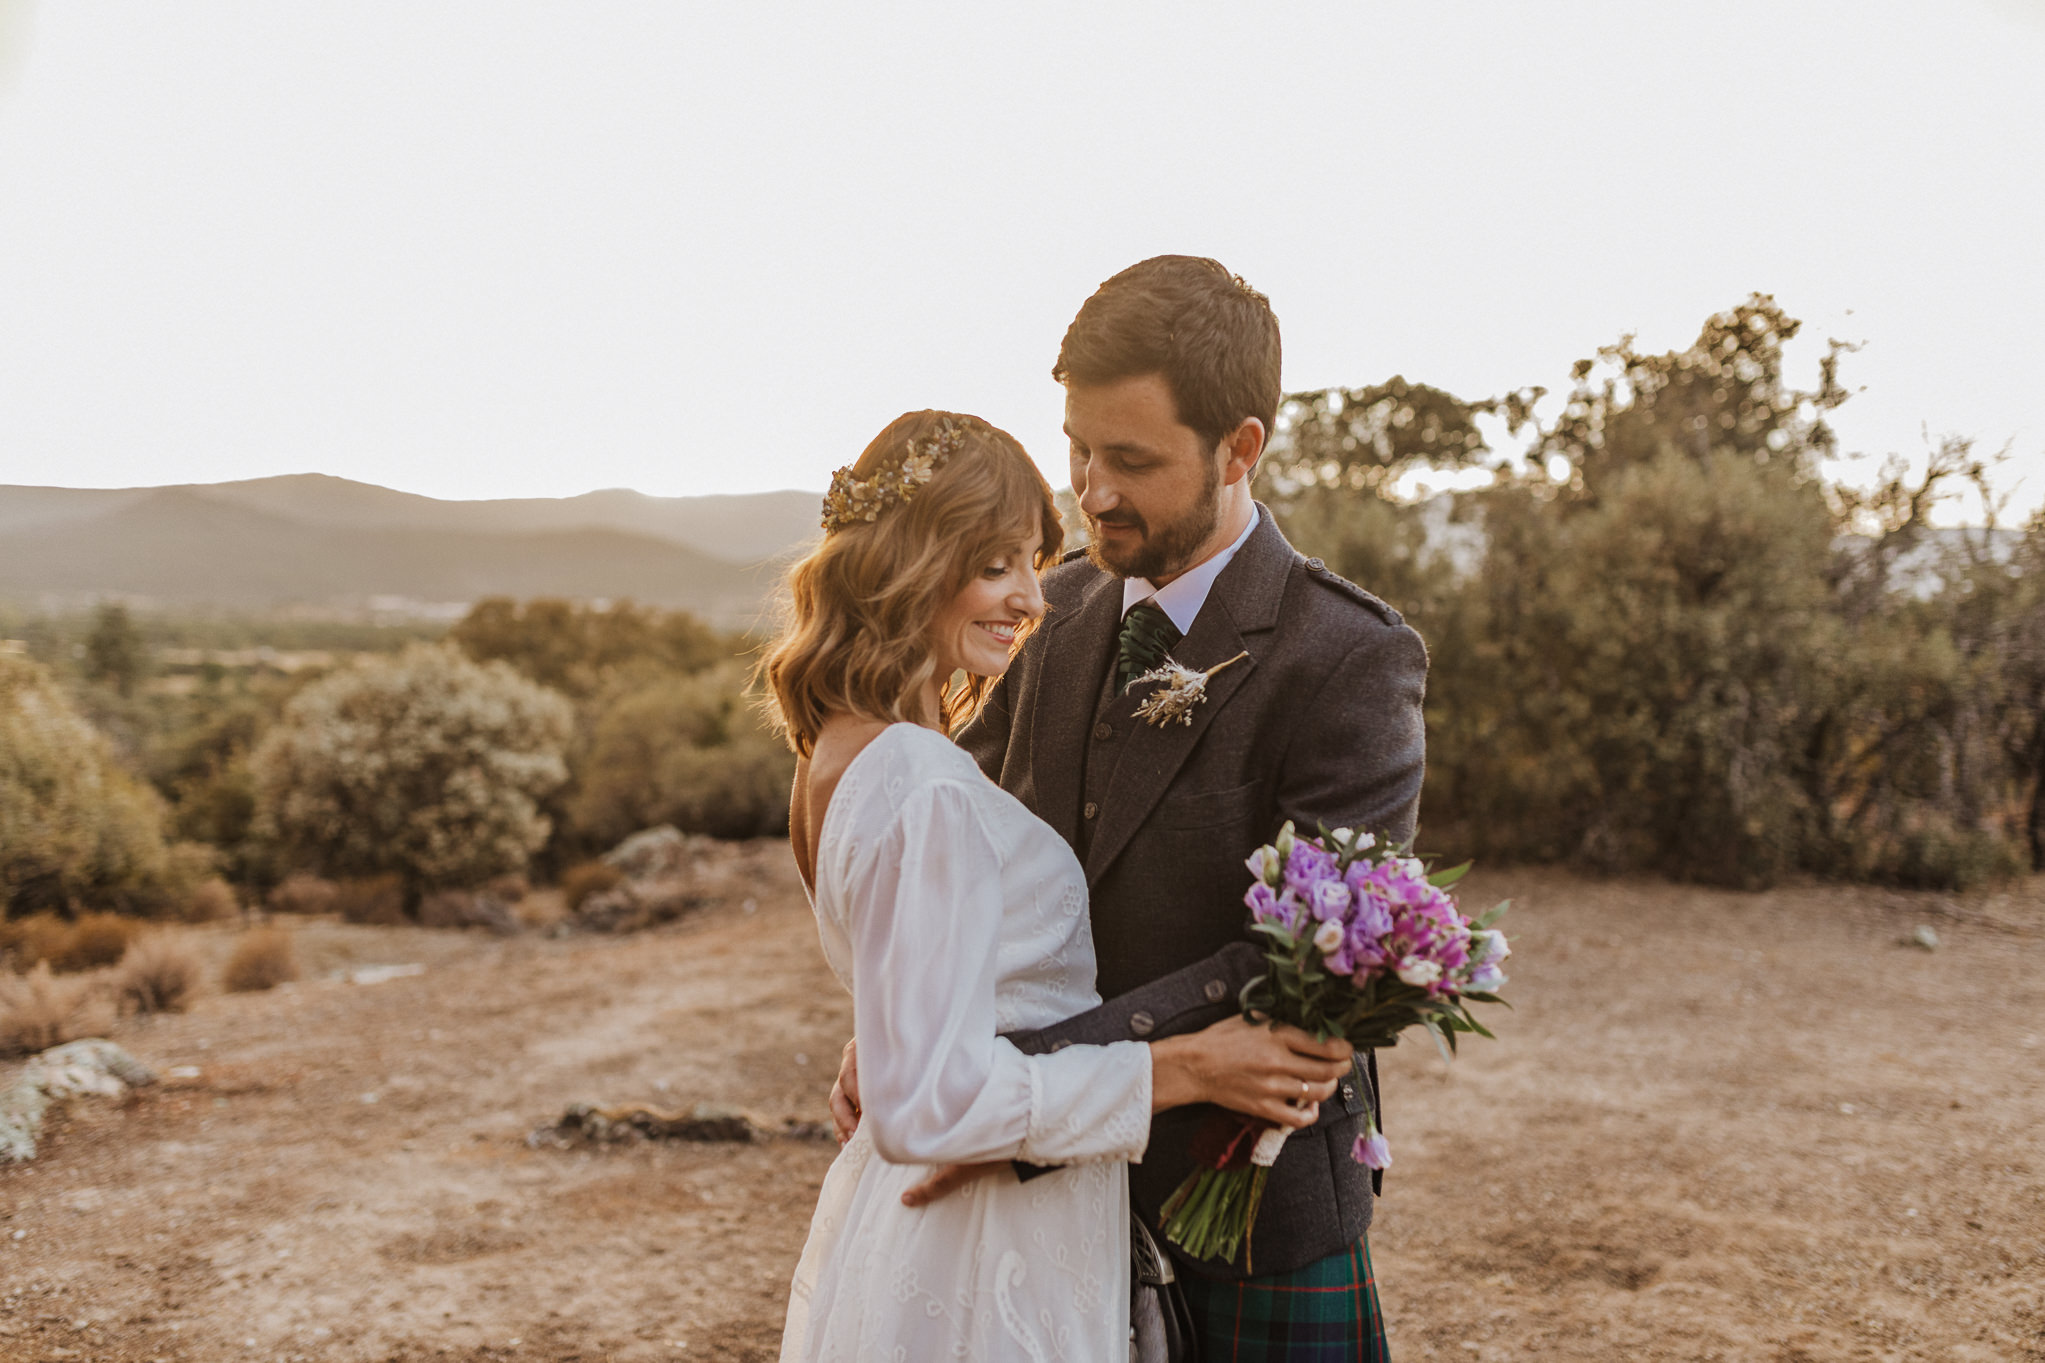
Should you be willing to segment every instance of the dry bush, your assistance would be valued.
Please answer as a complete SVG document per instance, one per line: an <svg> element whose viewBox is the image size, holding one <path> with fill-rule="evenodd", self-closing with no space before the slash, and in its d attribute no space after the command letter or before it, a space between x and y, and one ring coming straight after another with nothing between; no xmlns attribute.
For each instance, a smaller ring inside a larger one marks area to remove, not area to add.
<svg viewBox="0 0 2045 1363"><path fill-rule="evenodd" d="M202 969L199 959L190 948L161 932L144 935L131 944L114 975L113 986L116 998L124 1009L139 1014L184 1011L200 989Z"/></svg>
<svg viewBox="0 0 2045 1363"><path fill-rule="evenodd" d="M299 978L300 971L292 938L288 932L275 927L260 927L244 933L222 971L222 988L229 992L245 992L265 990Z"/></svg>
<svg viewBox="0 0 2045 1363"><path fill-rule="evenodd" d="M239 900L231 886L224 879L213 877L198 884L185 900L183 915L184 921L194 923L216 922L235 916L240 912Z"/></svg>
<svg viewBox="0 0 2045 1363"><path fill-rule="evenodd" d="M107 913L83 915L72 924L68 940L59 952L48 958L53 968L60 973L78 973L117 964L138 932L139 926L134 920Z"/></svg>
<svg viewBox="0 0 2045 1363"><path fill-rule="evenodd" d="M570 912L578 911L585 900L595 894L614 888L624 877L618 869L600 861L588 861L570 868L561 877L560 886Z"/></svg>
<svg viewBox="0 0 2045 1363"><path fill-rule="evenodd" d="M308 915L334 912L339 894L339 887L332 881L300 871L289 876L271 890L267 898L267 905L273 912Z"/></svg>
<svg viewBox="0 0 2045 1363"><path fill-rule="evenodd" d="M112 1025L113 1011L101 981L92 979L57 979L46 960L38 962L28 974L18 977L0 974L0 1054L35 1053L75 1039L103 1033Z"/></svg>
<svg viewBox="0 0 2045 1363"><path fill-rule="evenodd" d="M51 960L63 953L70 941L71 925L50 912L0 922L0 952L11 958L16 972L25 972L38 962Z"/></svg>
<svg viewBox="0 0 2045 1363"><path fill-rule="evenodd" d="M531 886L526 876L519 873L508 873L489 879L482 887L484 893L510 904L517 904L531 893Z"/></svg>
<svg viewBox="0 0 2045 1363"><path fill-rule="evenodd" d="M358 924L395 925L407 922L402 881L394 873L372 877L339 881L336 885L333 907L345 921Z"/></svg>

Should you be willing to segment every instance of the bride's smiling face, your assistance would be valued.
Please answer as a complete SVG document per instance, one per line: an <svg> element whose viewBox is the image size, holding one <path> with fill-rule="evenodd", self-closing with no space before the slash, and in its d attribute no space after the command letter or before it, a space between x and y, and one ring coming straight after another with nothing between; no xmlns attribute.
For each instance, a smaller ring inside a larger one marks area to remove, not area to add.
<svg viewBox="0 0 2045 1363"><path fill-rule="evenodd" d="M1042 616L1045 608L1034 562L1043 538L1039 530L1005 548L995 557L980 565L961 591L939 611L931 626L932 649L938 680L961 670L971 675L997 677L1007 670L1019 627Z"/></svg>

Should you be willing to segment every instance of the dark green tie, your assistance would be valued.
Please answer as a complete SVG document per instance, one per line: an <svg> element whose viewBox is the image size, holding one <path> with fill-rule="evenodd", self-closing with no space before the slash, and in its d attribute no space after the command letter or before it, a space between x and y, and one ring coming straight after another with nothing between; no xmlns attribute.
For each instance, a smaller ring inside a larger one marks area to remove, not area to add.
<svg viewBox="0 0 2045 1363"><path fill-rule="evenodd" d="M1183 636L1164 611L1151 600L1145 600L1134 607L1124 616L1118 641L1115 679L1117 695L1127 690L1134 677L1158 668Z"/></svg>

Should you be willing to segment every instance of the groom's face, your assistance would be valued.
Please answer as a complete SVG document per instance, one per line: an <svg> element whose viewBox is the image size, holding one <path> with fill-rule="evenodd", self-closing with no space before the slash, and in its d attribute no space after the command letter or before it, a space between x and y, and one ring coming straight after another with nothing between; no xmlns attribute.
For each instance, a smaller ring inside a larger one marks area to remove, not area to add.
<svg viewBox="0 0 2045 1363"><path fill-rule="evenodd" d="M1190 567L1219 522L1222 459L1217 449L1179 420L1176 403L1162 374L1149 374L1097 385L1067 384L1065 429L1070 445L1071 485L1087 521L1089 556L1104 572L1162 582Z"/></svg>

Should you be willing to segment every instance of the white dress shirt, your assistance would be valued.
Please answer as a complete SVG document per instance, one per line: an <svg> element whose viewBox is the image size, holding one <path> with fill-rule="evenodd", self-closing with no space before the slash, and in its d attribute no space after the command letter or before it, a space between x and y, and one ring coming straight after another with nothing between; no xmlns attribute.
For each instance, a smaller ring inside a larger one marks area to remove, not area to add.
<svg viewBox="0 0 2045 1363"><path fill-rule="evenodd" d="M1188 570L1162 588L1155 587L1147 578L1124 578L1123 616L1143 600L1154 599L1182 635L1188 634L1216 579L1257 526L1261 513L1253 508L1249 524L1232 543L1208 559Z"/></svg>

